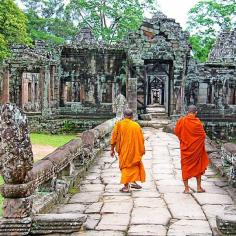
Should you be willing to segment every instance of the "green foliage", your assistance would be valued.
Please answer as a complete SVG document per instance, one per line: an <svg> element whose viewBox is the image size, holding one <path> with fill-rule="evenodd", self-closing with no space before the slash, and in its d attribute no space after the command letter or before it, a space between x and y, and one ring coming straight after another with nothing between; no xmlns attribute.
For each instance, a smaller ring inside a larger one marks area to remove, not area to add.
<svg viewBox="0 0 236 236"><path fill-rule="evenodd" d="M65 144L71 140L75 138L75 135L54 135L44 134L32 133L31 132L30 137L32 144L48 145L51 146L55 147L59 147Z"/></svg>
<svg viewBox="0 0 236 236"><path fill-rule="evenodd" d="M122 39L126 36L128 32L136 30L140 25L143 19L144 11L154 11L155 0L139 1L141 0L75 0L71 0L66 9L67 15L71 20L76 23L76 27L80 28L85 26L89 27L97 38L109 42L117 41Z"/></svg>
<svg viewBox="0 0 236 236"><path fill-rule="evenodd" d="M70 133L74 131L76 127L75 123L74 123L71 121L65 120L63 124L62 130L61 131L65 133Z"/></svg>
<svg viewBox="0 0 236 236"><path fill-rule="evenodd" d="M30 42L30 38L28 37L27 30L27 19L23 12L16 5L13 0L0 0L0 61L1 61L5 58L10 55L10 52L9 47L13 44L29 44Z"/></svg>
<svg viewBox="0 0 236 236"><path fill-rule="evenodd" d="M187 29L191 33L190 42L192 44L193 54L194 52L194 57L202 62L206 61L209 53L219 33L224 30L230 30L236 26L235 18L235 14L236 8L235 0L202 0L195 5L189 12L188 16Z"/></svg>
<svg viewBox="0 0 236 236"><path fill-rule="evenodd" d="M78 30L74 28L73 23L68 20L65 16L65 5L64 1L58 0L21 0L26 9L26 14L29 22L28 27L29 33L33 40L41 40L50 42L54 44L60 44L67 40L71 40Z"/></svg>

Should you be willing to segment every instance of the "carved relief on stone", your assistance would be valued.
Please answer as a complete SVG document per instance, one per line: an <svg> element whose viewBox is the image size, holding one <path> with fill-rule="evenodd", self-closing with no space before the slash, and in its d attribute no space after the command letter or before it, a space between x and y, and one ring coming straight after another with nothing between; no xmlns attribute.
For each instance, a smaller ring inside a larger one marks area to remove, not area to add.
<svg viewBox="0 0 236 236"><path fill-rule="evenodd" d="M26 180L28 171L32 169L33 163L33 158L32 147L30 142L29 133L27 125L27 119L25 115L14 105L6 104L1 107L0 128L1 141L0 143L1 153L3 153L2 158L2 173L4 180L6 184L19 184L27 182Z"/></svg>
<svg viewBox="0 0 236 236"><path fill-rule="evenodd" d="M128 104L126 99L125 96L120 93L115 99L112 105L113 109L113 112L116 113L116 118L122 118L123 116L123 112L127 107L128 109Z"/></svg>

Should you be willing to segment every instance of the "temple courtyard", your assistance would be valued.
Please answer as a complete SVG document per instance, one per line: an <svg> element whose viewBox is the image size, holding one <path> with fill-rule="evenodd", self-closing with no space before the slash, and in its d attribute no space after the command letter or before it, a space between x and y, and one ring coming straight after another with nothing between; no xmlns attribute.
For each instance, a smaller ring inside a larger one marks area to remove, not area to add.
<svg viewBox="0 0 236 236"><path fill-rule="evenodd" d="M54 209L52 213L60 214L67 213L74 213L86 217L86 220L80 232L69 234L73 236L119 236L123 235L182 236L186 235L190 236L203 236L220 235L216 226L216 215L221 214L226 206L234 205L230 193L228 183L210 165L203 178L203 186L207 192L203 193L196 193L196 183L195 179L190 180L191 194L183 194L183 185L181 178L180 156L179 141L175 135L152 128L144 128L146 153L143 159L146 171L146 182L142 184L143 190L138 190L132 189L130 193L122 193L118 190L122 187L119 183L120 179L120 174L117 159L110 158L110 149L108 146L99 158L97 157L95 163L89 170L80 184L78 193L67 198L65 204L57 205ZM49 234L52 235L67 235L65 234Z"/></svg>

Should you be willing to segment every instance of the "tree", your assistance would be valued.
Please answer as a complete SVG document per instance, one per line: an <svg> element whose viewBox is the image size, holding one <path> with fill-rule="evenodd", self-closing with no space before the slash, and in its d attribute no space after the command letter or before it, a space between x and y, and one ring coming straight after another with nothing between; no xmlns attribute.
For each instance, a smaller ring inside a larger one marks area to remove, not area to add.
<svg viewBox="0 0 236 236"><path fill-rule="evenodd" d="M232 30L236 25L235 17L236 7L235 0L202 0L193 7L189 12L188 16L187 29L191 33L190 40L195 58L202 62L206 61L209 53L212 48L219 33L224 30Z"/></svg>
<svg viewBox="0 0 236 236"><path fill-rule="evenodd" d="M72 22L65 18L65 5L64 1L60 0L21 0L24 5L26 14L29 22L28 27L29 33L33 40L42 40L50 42L54 44L58 44L62 43L66 40L71 40L74 36L77 31L74 27Z"/></svg>
<svg viewBox="0 0 236 236"><path fill-rule="evenodd" d="M16 5L13 0L0 0L0 61L1 61L5 58L10 55L10 51L9 47L13 44L28 44L30 43L30 39L27 33L27 19L23 12Z"/></svg>
<svg viewBox="0 0 236 236"><path fill-rule="evenodd" d="M89 27L97 38L109 42L109 43L123 39L125 35L129 32L137 29L140 25L144 17L144 11L150 11L152 12L155 8L155 0L148 0L144 1L136 0L71 0L66 9L68 18L69 16L72 22L76 23L76 27L80 28L84 26Z"/></svg>

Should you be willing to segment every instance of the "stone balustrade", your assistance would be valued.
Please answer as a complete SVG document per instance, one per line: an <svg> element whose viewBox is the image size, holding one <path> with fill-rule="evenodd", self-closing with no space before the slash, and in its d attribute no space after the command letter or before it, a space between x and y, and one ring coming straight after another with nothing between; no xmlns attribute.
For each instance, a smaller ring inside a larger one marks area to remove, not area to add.
<svg viewBox="0 0 236 236"><path fill-rule="evenodd" d="M3 105L1 112L1 118L0 122L1 130L1 145L3 169L2 170L5 183L1 187L1 192L4 198L3 213L3 217L0 221L0 235L22 235L35 234L60 233L62 229L59 225L63 225L63 232L70 233L79 229L86 218L86 215L70 214L66 215L44 214L56 203L62 200L69 190L83 175L88 168L106 145L116 119L109 120L93 129L83 132L81 138L77 138L58 148L53 152L34 164L32 162L32 152L27 125L27 119L18 108L12 105ZM16 146L15 143L22 143L23 146ZM55 219L52 225L51 219Z"/></svg>

